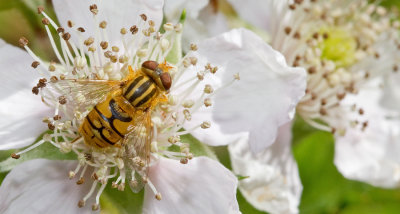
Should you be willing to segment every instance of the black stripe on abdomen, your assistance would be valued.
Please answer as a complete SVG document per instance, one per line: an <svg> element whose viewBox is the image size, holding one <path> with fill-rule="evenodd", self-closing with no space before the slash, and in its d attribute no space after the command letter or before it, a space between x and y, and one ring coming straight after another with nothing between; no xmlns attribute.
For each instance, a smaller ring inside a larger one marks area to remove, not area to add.
<svg viewBox="0 0 400 214"><path fill-rule="evenodd" d="M115 127L113 123L113 122L115 118L112 115L111 118L106 117L106 116L99 111L95 105L95 108L94 108L98 114L99 114L101 118L107 122L115 133L116 133L122 138L125 136L121 134Z"/></svg>
<svg viewBox="0 0 400 214"><path fill-rule="evenodd" d="M115 143L111 142L109 139L104 136L103 131L103 129L106 127L102 126L101 128L97 128L93 123L88 116L86 118L92 128L98 131L102 139L103 140L109 144L111 145L115 145Z"/></svg>
<svg viewBox="0 0 400 214"><path fill-rule="evenodd" d="M155 83L151 82L153 81L149 79L137 88L131 97L128 98L128 100L131 104L132 103L139 97L148 90L151 85Z"/></svg>
<svg viewBox="0 0 400 214"><path fill-rule="evenodd" d="M144 76L140 76L138 77L131 83L127 89L124 94L124 96L127 96L134 87L144 78Z"/></svg>
<svg viewBox="0 0 400 214"><path fill-rule="evenodd" d="M153 88L153 90L141 100L135 105L135 107L139 107L145 103L155 95L157 89L155 88Z"/></svg>

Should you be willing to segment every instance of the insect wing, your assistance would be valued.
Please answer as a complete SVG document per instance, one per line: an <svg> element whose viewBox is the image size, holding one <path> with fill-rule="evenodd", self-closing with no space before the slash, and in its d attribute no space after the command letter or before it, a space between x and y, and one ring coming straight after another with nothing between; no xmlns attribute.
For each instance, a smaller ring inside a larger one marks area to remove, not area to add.
<svg viewBox="0 0 400 214"><path fill-rule="evenodd" d="M74 108L79 110L84 111L93 106L103 101L109 93L121 88L121 81L97 80L89 80L69 79L64 80L60 80L52 84L53 88L59 93L67 97L73 104Z"/></svg>
<svg viewBox="0 0 400 214"><path fill-rule="evenodd" d="M151 118L151 111L146 111L148 112L144 112L135 118L135 125L133 129L125 136L123 143L125 147L125 163L129 171L126 174L128 181L133 192L139 192L143 188L145 183L144 181L148 176L148 170L150 159L150 151L152 135Z"/></svg>

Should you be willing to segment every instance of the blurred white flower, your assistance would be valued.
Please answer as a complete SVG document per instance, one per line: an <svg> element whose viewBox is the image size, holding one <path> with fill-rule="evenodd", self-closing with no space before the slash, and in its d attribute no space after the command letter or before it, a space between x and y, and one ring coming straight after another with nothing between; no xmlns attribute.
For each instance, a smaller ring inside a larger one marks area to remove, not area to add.
<svg viewBox="0 0 400 214"><path fill-rule="evenodd" d="M228 22L224 15L218 10L218 1L212 0L198 0L194 1L188 0L166 0L164 10L167 21L176 22L179 18L182 11L184 8L186 10L187 14L185 25L182 35L182 47L184 51L188 51L191 43L196 43L210 37L215 36L221 33L225 32L229 30Z"/></svg>
<svg viewBox="0 0 400 214"><path fill-rule="evenodd" d="M183 26L167 23L163 26L166 32L160 35L157 30L161 22L163 1L143 2L133 1L103 2L96 5L86 2L53 0L54 6L62 27L58 27L40 8L45 27L59 63L47 62L39 58L29 49L27 40L23 38L19 41L29 54L2 42L0 52L4 56L0 62L14 72L2 72L2 80L7 80L1 97L2 105L1 111L4 128L0 149L14 149L29 145L44 131L43 122L54 131L32 146L13 155L15 159L42 143L51 143L63 152L76 152L79 161L55 161L33 160L20 165L10 172L0 188L1 209L3 213L57 211L61 205L68 212L85 212L89 210L78 210L76 203L81 206L91 202L93 210L99 210L99 197L110 179L113 187L124 190L125 182L133 183L140 182L133 176L129 177L130 170L135 169L120 160L124 155L122 148L112 148L106 151L96 151L82 141L72 142L78 134L78 128L88 110L81 112L71 109L68 97L59 97L45 86L53 83L56 87L58 79L107 79L118 80L127 75L128 64L136 70L145 60L154 60L160 63L167 57L181 33ZM176 62L165 62L170 66L173 80L167 103L154 109L152 116L153 127L152 160L149 169L149 177L141 176L146 184L144 213L155 213L166 210L174 213L239 212L236 197L237 179L218 162L204 157L193 157L187 145L181 141L179 136L190 133L209 145L225 145L245 135L249 137L253 151L266 147L275 139L277 128L292 119L296 103L304 95L305 79L305 70L287 67L283 57L251 32L239 28L192 46L189 54ZM58 179L68 170L70 178L79 177L77 183L85 187L79 188L71 187L72 181ZM52 27L57 30L60 41L58 48L50 33ZM39 198L44 198L32 208L20 204ZM172 152L167 149L174 144L178 146L179 152ZM15 114L9 114L9 108L18 108ZM31 182L19 182L28 176ZM35 98L30 92L40 95L41 99ZM234 81L241 79L234 86L230 86ZM26 67L30 63L35 70ZM30 62L28 54L35 59ZM41 78L38 84L32 81ZM30 85L36 85L31 91ZM47 191L55 193L46 195Z"/></svg>
<svg viewBox="0 0 400 214"><path fill-rule="evenodd" d="M381 95L375 97L371 94L381 94L381 87L377 86L376 81L381 82L383 78L393 81L392 77L385 77L398 70L399 54L398 47L399 43L397 30L400 24L396 21L392 21L392 14L384 8L361 0L353 1L341 0L335 1L321 0L317 1L277 0L264 1L260 0L255 1L231 0L229 1L241 17L252 24L267 31L269 35L271 46L284 55L289 64L298 67L303 67L308 70L306 94L301 100L296 108L297 113L309 124L319 129L335 133L336 141L335 163L346 178L361 180L381 187L397 187L399 182L399 167L397 143L399 128L398 116L393 116L393 112L383 108L378 102ZM397 96L395 89L385 95L384 101L396 107L392 96ZM269 204L259 208L275 213ZM253 205L258 203L254 198L246 197ZM375 85L371 88L371 80ZM244 184L240 188L245 189ZM283 164L279 167L285 168Z"/></svg>

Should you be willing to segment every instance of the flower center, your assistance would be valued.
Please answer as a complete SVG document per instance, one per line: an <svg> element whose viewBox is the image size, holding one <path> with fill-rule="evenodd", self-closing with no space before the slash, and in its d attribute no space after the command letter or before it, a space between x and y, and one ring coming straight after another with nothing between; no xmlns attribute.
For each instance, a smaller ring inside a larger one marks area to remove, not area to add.
<svg viewBox="0 0 400 214"><path fill-rule="evenodd" d="M336 27L329 28L324 28L320 30L320 34L328 37L319 43L318 47L322 50L321 58L324 60L328 60L333 61L336 65L336 67L345 67L350 65L354 63L356 59L355 56L357 45L356 41L350 31Z"/></svg>

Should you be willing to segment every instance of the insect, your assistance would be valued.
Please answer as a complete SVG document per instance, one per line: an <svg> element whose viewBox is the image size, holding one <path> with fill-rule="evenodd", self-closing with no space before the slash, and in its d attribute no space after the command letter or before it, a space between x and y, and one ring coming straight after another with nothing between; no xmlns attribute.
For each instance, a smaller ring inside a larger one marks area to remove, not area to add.
<svg viewBox="0 0 400 214"><path fill-rule="evenodd" d="M167 101L166 94L171 87L172 81L169 71L170 67L166 62L159 64L154 61L145 61L139 70L134 71L129 65L129 75L120 81L98 80L81 80L77 79L61 80L57 82L58 89L71 98L77 109L85 109L89 106L94 106L89 112L83 120L78 131L80 135L78 139L83 138L86 145L96 150L106 149L112 147L124 147L126 154L126 164L133 168L137 168L131 159L136 158L139 162L141 167L146 168L150 157L150 150L152 134L151 115L151 111L158 103ZM135 174L134 170L128 177L134 178Z"/></svg>

